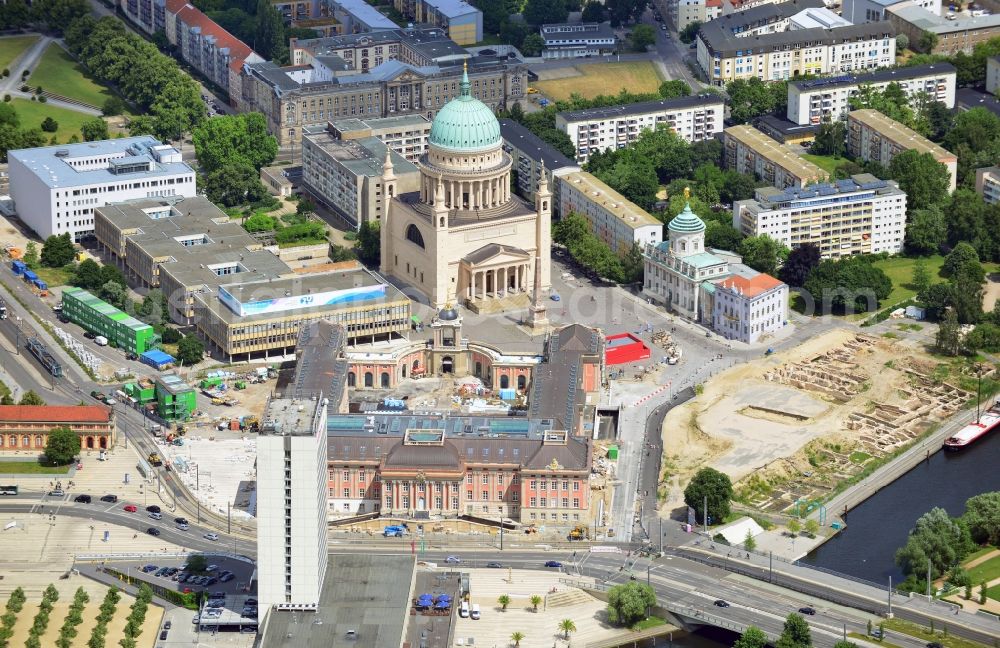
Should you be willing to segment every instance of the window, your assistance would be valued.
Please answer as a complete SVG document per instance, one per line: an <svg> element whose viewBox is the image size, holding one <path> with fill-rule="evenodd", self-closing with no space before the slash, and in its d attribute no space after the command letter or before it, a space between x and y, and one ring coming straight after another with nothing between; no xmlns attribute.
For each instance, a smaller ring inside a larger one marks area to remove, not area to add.
<svg viewBox="0 0 1000 648"><path fill-rule="evenodd" d="M580 508L580 502L579 498L574 498L573 501L573 508Z"/></svg>
<svg viewBox="0 0 1000 648"><path fill-rule="evenodd" d="M512 491L512 498L515 502L519 501L519 492L515 490L516 491Z"/></svg>
<svg viewBox="0 0 1000 648"><path fill-rule="evenodd" d="M488 485L489 481L489 477L487 474L483 474L485 475L482 475L482 484L484 485Z"/></svg>
<svg viewBox="0 0 1000 648"><path fill-rule="evenodd" d="M343 497L345 498L349 498L350 496L350 488L344 488L343 491Z"/></svg>
<svg viewBox="0 0 1000 648"><path fill-rule="evenodd" d="M577 480L573 482L573 490L575 491L579 491L580 489L580 482Z"/></svg>
<svg viewBox="0 0 1000 648"><path fill-rule="evenodd" d="M405 482L402 485L402 490L404 493L408 493L409 491L409 483Z"/></svg>
<svg viewBox="0 0 1000 648"><path fill-rule="evenodd" d="M417 245L421 248L425 248L424 240L420 231L412 222L407 228L406 233L406 239L411 242Z"/></svg>
<svg viewBox="0 0 1000 648"><path fill-rule="evenodd" d="M467 490L467 500L470 500L470 502L473 498L473 491L471 490Z"/></svg>
<svg viewBox="0 0 1000 648"><path fill-rule="evenodd" d="M488 495L488 491L484 490L482 491L481 492L481 499L484 500L484 501L489 499Z"/></svg>
<svg viewBox="0 0 1000 648"><path fill-rule="evenodd" d="M363 482L364 482L366 478L366 474L364 470L360 470L362 471L359 471L359 480Z"/></svg>
<svg viewBox="0 0 1000 648"><path fill-rule="evenodd" d="M531 489L535 489L537 484L536 480L531 480L529 485Z"/></svg>
<svg viewBox="0 0 1000 648"><path fill-rule="evenodd" d="M563 508L567 508L568 506L568 498L562 498L561 501L561 505Z"/></svg>
<svg viewBox="0 0 1000 648"><path fill-rule="evenodd" d="M349 479L349 471L344 469L342 477L343 481L348 481Z"/></svg>
<svg viewBox="0 0 1000 648"><path fill-rule="evenodd" d="M468 484L472 484L473 482L473 475L470 473L467 474L467 478L466 480Z"/></svg>
<svg viewBox="0 0 1000 648"><path fill-rule="evenodd" d="M458 497L456 496L457 497L452 497L451 506L452 509L458 509Z"/></svg>
<svg viewBox="0 0 1000 648"><path fill-rule="evenodd" d="M541 507L545 507L547 504L547 498L545 497L541 497L540 500L540 505Z"/></svg>
<svg viewBox="0 0 1000 648"><path fill-rule="evenodd" d="M443 488L441 483L437 483L436 485L435 483L435 492L439 494L443 492Z"/></svg>
<svg viewBox="0 0 1000 648"><path fill-rule="evenodd" d="M535 497L531 497L529 501L529 506L531 507L535 507L536 505L536 499ZM532 518L533 516L535 514L532 514Z"/></svg>
<svg viewBox="0 0 1000 648"><path fill-rule="evenodd" d="M540 489L543 490L547 490L548 486L548 482L543 480L540 484Z"/></svg>
<svg viewBox="0 0 1000 648"><path fill-rule="evenodd" d="M568 487L569 489L568 481L564 480L562 483L562 490L568 490Z"/></svg>
<svg viewBox="0 0 1000 648"><path fill-rule="evenodd" d="M504 484L504 476L502 473L497 475L497 484L501 486Z"/></svg>

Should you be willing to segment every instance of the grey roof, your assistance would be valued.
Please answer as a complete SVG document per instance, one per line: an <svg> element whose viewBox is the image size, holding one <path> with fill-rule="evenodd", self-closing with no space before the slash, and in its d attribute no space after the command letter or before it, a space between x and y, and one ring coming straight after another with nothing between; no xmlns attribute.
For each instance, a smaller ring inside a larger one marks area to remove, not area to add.
<svg viewBox="0 0 1000 648"><path fill-rule="evenodd" d="M961 88L956 91L956 108L960 110L969 110L973 108L984 108L1000 117L1000 99L992 95L974 90L970 88Z"/></svg>
<svg viewBox="0 0 1000 648"><path fill-rule="evenodd" d="M365 24L369 29L376 30L390 30L398 28L396 24L370 4L364 0L330 0L331 4L341 9L352 16L356 20Z"/></svg>
<svg viewBox="0 0 1000 648"><path fill-rule="evenodd" d="M525 258L529 258L529 254L520 248L493 243L490 243L464 256L462 260L472 264L477 264L482 263L499 255L507 253Z"/></svg>
<svg viewBox="0 0 1000 648"><path fill-rule="evenodd" d="M388 128L396 128L417 126L429 131L432 122L423 115L419 114L406 114L383 117L350 117L331 120L327 123L339 132L344 133L361 130L374 130Z"/></svg>
<svg viewBox="0 0 1000 648"><path fill-rule="evenodd" d="M794 122L772 115L765 115L757 118L754 122L754 126L769 136L774 137L775 132L783 138L804 133L814 133L818 131L821 125L819 124L810 124L800 125Z"/></svg>
<svg viewBox="0 0 1000 648"><path fill-rule="evenodd" d="M757 189L755 199L744 203L751 208L767 210L776 208L787 207L799 201L807 201L828 196L833 196L864 191L872 191L880 195L896 193L901 193L896 182L881 180L870 174L856 174L850 178L828 183L813 184L803 188L792 187L781 189L774 187L765 187Z"/></svg>
<svg viewBox="0 0 1000 648"><path fill-rule="evenodd" d="M347 140L339 139L326 128L321 126L305 127L303 136L342 166L357 176L382 177L386 151L388 147L379 138L372 136ZM418 173L418 168L411 162L394 151L389 151L395 175Z"/></svg>
<svg viewBox="0 0 1000 648"><path fill-rule="evenodd" d="M479 12L479 10L462 0L423 0L424 4L435 8L443 15L449 18L456 18Z"/></svg>
<svg viewBox="0 0 1000 648"><path fill-rule="evenodd" d="M581 40L598 39L617 39L616 35L609 22L601 23L576 23L546 24L541 26L540 31L541 36L546 42L546 47L553 47L548 42L549 38L556 38L563 39L575 36Z"/></svg>
<svg viewBox="0 0 1000 648"><path fill-rule="evenodd" d="M655 100L616 106L559 112L558 116L568 122L589 121L662 111L677 110L701 106L722 105L725 101L718 95L707 93L698 95L668 99Z"/></svg>
<svg viewBox="0 0 1000 648"><path fill-rule="evenodd" d="M822 0L791 0L781 3L762 4L749 9L721 16L701 25L699 32L718 30L725 33L734 35L754 27L772 23L789 18L805 9L826 7Z"/></svg>
<svg viewBox="0 0 1000 648"><path fill-rule="evenodd" d="M163 145L156 137L143 136L50 146L9 151L8 157L11 161L16 160L34 172L39 179L51 188L62 188L138 180L189 173L193 174L191 167L185 162L162 163L157 161L151 148ZM66 161L76 158L86 158L103 155L115 157L115 161L150 162L150 168L146 170L115 174L107 167L88 170L76 170Z"/></svg>
<svg viewBox="0 0 1000 648"><path fill-rule="evenodd" d="M315 56L345 48L355 47L366 41L376 44L402 43L433 61L443 58L457 57L462 58L469 56L468 52L449 38L446 31L437 27L418 27L414 28L398 28L391 30L340 35L321 38L300 40L296 42L296 47L308 50Z"/></svg>
<svg viewBox="0 0 1000 648"><path fill-rule="evenodd" d="M307 648L397 648L401 645L413 578L414 557L397 555L353 554L331 554L328 559L317 611L308 613L272 610L268 614L265 633L261 645L270 647ZM347 630L356 631L356 638L347 639Z"/></svg>
<svg viewBox="0 0 1000 648"><path fill-rule="evenodd" d="M597 356L601 349L600 335L597 330L578 324L572 324L554 333L550 339L546 361L538 366L534 371L530 401L530 413L532 417L550 418L559 422L562 429L568 429L575 423L578 409L584 405L585 393L581 387L582 364L585 356Z"/></svg>
<svg viewBox="0 0 1000 648"><path fill-rule="evenodd" d="M294 398L304 398L320 392L333 403L339 403L343 394L349 364L342 354L347 332L342 325L323 320L315 320L301 326L296 347L295 374L285 391L290 391Z"/></svg>
<svg viewBox="0 0 1000 648"><path fill-rule="evenodd" d="M510 119L500 119L501 136L507 144L536 162L543 162L547 170L552 171L565 168L579 169L579 165L533 133L521 124Z"/></svg>
<svg viewBox="0 0 1000 648"><path fill-rule="evenodd" d="M907 80L918 78L956 73L956 69L951 63L945 62L881 70L871 73L855 75L851 74L832 77L827 77L791 83L791 85L802 91L843 87L866 84Z"/></svg>
<svg viewBox="0 0 1000 648"><path fill-rule="evenodd" d="M905 5L891 8L890 12L907 22L921 29L937 34L944 34L974 30L996 28L1000 23L1000 14L992 14L984 16L970 17L959 17L954 20L948 20L942 16L936 15L922 7Z"/></svg>
<svg viewBox="0 0 1000 648"><path fill-rule="evenodd" d="M702 26L699 36L710 52L726 57L735 56L739 50L747 54L758 54L770 51L777 51L793 45L818 44L830 45L868 39L885 35L891 36L895 33L891 25L886 22L867 23L830 29L818 28L795 30L752 36L739 37L726 32L722 27L712 26L718 21L714 20Z"/></svg>

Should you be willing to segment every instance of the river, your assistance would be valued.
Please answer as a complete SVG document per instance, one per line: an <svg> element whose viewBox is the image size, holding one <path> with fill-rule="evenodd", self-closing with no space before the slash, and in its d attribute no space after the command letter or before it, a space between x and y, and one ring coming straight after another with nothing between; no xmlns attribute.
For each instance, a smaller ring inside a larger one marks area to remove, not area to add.
<svg viewBox="0 0 1000 648"><path fill-rule="evenodd" d="M804 558L803 562L880 583L887 583L890 576L896 584L904 577L894 561L894 554L906 541L909 532L922 514L935 507L945 508L951 516L962 515L967 498L986 492L1000 490L1000 429L963 450L956 452L938 452L849 512L846 518L846 528Z"/></svg>

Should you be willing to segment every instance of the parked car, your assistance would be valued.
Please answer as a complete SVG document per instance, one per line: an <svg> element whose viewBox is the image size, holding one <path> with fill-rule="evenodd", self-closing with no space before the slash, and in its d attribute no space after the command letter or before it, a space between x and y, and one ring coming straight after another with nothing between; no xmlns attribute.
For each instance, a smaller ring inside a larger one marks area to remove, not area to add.
<svg viewBox="0 0 1000 648"><path fill-rule="evenodd" d="M165 622L163 626L164 629L168 630L172 628L172 622L168 620L168 621Z"/></svg>
<svg viewBox="0 0 1000 648"><path fill-rule="evenodd" d="M133 513L137 512L137 505L128 504L123 507L123 511Z"/></svg>
<svg viewBox="0 0 1000 648"><path fill-rule="evenodd" d="M162 520L162 514L158 512L150 512L148 515L149 518L156 520Z"/></svg>
<svg viewBox="0 0 1000 648"><path fill-rule="evenodd" d="M168 631L169 630L166 629L162 630L158 638L162 641L162 640L166 640L168 635Z"/></svg>
<svg viewBox="0 0 1000 648"><path fill-rule="evenodd" d="M206 572L213 572L218 570L218 565L214 564L209 564L206 568Z"/></svg>
<svg viewBox="0 0 1000 648"><path fill-rule="evenodd" d="M208 540L212 541L216 541L219 539L219 535L216 533L206 533L203 537Z"/></svg>
<svg viewBox="0 0 1000 648"><path fill-rule="evenodd" d="M182 531L186 531L189 530L189 525L185 523L183 524L177 524L177 529Z"/></svg>
<svg viewBox="0 0 1000 648"><path fill-rule="evenodd" d="M118 496L111 494L100 497L100 501L111 503L118 503Z"/></svg>
<svg viewBox="0 0 1000 648"><path fill-rule="evenodd" d="M161 511L160 507L156 505L151 505L146 507L146 511L152 513L160 513Z"/></svg>
<svg viewBox="0 0 1000 648"><path fill-rule="evenodd" d="M86 494L77 495L74 499L74 502L90 504L92 501L92 497Z"/></svg>
<svg viewBox="0 0 1000 648"><path fill-rule="evenodd" d="M85 331L83 335L86 339L92 340L96 338L98 336L94 333L89 331Z"/></svg>
<svg viewBox="0 0 1000 648"><path fill-rule="evenodd" d="M234 579L235 578L234 574L230 573L225 573L220 576L219 580L223 583L228 582Z"/></svg>
<svg viewBox="0 0 1000 648"><path fill-rule="evenodd" d="M147 564L141 568L141 571L145 573L149 573L153 572L157 570L157 566L152 564Z"/></svg>
<svg viewBox="0 0 1000 648"><path fill-rule="evenodd" d="M182 517L178 517L173 520L177 524L189 524L189 522L186 518Z"/></svg>
<svg viewBox="0 0 1000 648"><path fill-rule="evenodd" d="M152 527L151 527L147 529L147 533L152 536L159 536L161 533L159 529Z"/></svg>

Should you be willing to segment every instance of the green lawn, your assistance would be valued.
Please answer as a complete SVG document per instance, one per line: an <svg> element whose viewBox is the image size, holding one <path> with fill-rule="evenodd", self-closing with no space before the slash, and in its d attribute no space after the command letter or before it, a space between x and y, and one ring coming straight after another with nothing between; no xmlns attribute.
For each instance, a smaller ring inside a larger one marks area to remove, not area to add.
<svg viewBox="0 0 1000 648"><path fill-rule="evenodd" d="M666 625L667 622L662 618L654 616L652 616L636 623L631 628L632 631L640 631L659 626Z"/></svg>
<svg viewBox="0 0 1000 648"><path fill-rule="evenodd" d="M827 156L811 154L801 154L801 157L818 166L833 176L837 166L846 161L846 158L835 158L831 156Z"/></svg>
<svg viewBox="0 0 1000 648"><path fill-rule="evenodd" d="M943 629L938 623L933 633L927 627L897 618L884 621L884 626L891 641L893 634L900 633L914 637L921 641L935 641L941 644L946 648L983 648L988 645L981 643L955 636L953 633L945 634ZM888 642L881 642L884 647ZM873 640L872 643L879 643ZM978 595L978 590L974 593Z"/></svg>
<svg viewBox="0 0 1000 648"><path fill-rule="evenodd" d="M881 308L898 303L915 296L916 292L911 285L913 270L917 259L906 257L893 257L888 259L874 262L874 266L883 270L893 283L893 288L888 298L880 303ZM940 255L922 257L933 284L947 280L939 274L945 258ZM1000 265L993 263L984 263L983 266L987 273L996 272Z"/></svg>
<svg viewBox="0 0 1000 648"><path fill-rule="evenodd" d="M997 549L998 548L993 546L989 545L977 550L971 553L965 558L963 562L967 563L979 557L987 554Z"/></svg>
<svg viewBox="0 0 1000 648"><path fill-rule="evenodd" d="M80 129L83 123L93 118L92 116L76 111L25 99L14 98L11 103L18 114L22 128L29 128L40 127L45 117L51 117L58 122L59 128L54 134L46 133L46 136L55 135L60 143L66 143L74 133L82 140Z"/></svg>
<svg viewBox="0 0 1000 648"><path fill-rule="evenodd" d="M1000 601L1000 584L994 586L987 589L987 597L996 601Z"/></svg>
<svg viewBox="0 0 1000 648"><path fill-rule="evenodd" d="M54 42L47 47L43 56L29 78L29 84L33 87L41 86L44 90L78 100L98 108L102 107L106 99L113 96L112 92L92 79L85 71L68 53Z"/></svg>
<svg viewBox="0 0 1000 648"><path fill-rule="evenodd" d="M58 467L44 466L36 461L2 461L0 464L0 474L63 474L67 473L70 467L69 465Z"/></svg>
<svg viewBox="0 0 1000 648"><path fill-rule="evenodd" d="M984 581L989 582L1000 577L1000 556L997 556L975 566L968 570L969 575L972 583L977 586Z"/></svg>
<svg viewBox="0 0 1000 648"><path fill-rule="evenodd" d="M46 282L50 290L55 287L65 285L69 282L72 277L73 272L62 268L55 268L41 267L35 270L35 271L42 280Z"/></svg>
<svg viewBox="0 0 1000 648"><path fill-rule="evenodd" d="M20 54L31 46L38 39L38 35L23 35L0 38L0 69L8 68Z"/></svg>

